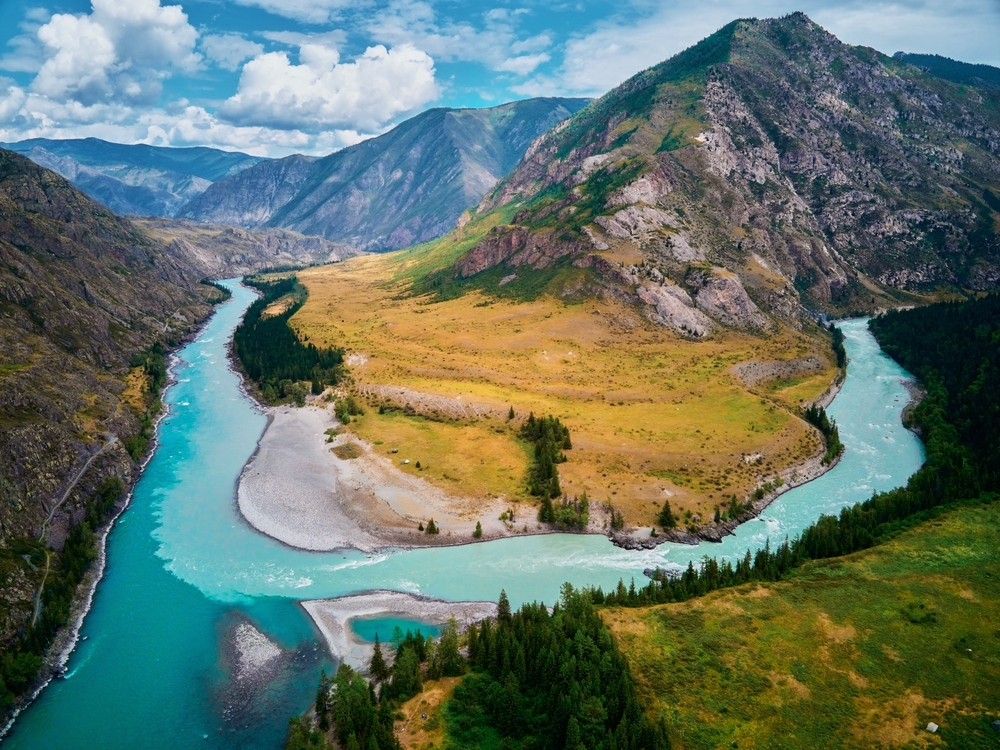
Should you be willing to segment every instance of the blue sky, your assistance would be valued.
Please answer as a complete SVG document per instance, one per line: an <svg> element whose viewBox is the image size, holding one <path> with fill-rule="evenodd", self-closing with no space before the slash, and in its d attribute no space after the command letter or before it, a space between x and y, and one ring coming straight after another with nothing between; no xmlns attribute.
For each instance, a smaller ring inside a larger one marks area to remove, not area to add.
<svg viewBox="0 0 1000 750"><path fill-rule="evenodd" d="M461 0L59 0L0 0L0 142L35 137L99 137L118 142L209 146L275 156L296 152L322 154L375 135L417 112L434 106L481 107L530 96L595 96L690 45L736 17L770 17L801 10L846 42L871 46L889 54L899 50L942 54L966 61L1000 65L1000 0L705 0L696 3L641 0L614 2L465 2Z"/></svg>

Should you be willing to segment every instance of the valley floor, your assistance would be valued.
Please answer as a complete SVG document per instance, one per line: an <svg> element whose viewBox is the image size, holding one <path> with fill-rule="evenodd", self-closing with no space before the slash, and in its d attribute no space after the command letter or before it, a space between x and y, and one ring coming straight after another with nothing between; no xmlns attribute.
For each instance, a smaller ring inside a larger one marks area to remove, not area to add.
<svg viewBox="0 0 1000 750"><path fill-rule="evenodd" d="M818 332L782 328L762 337L724 331L703 342L685 340L642 319L631 308L606 300L569 301L546 296L529 301L494 299L474 292L446 300L406 295L405 254L363 257L298 273L309 292L307 303L290 321L302 337L318 345L345 346L355 390L369 402L368 413L347 428L370 446L395 447L412 462L394 467L452 495L462 495L469 510L494 504L514 507L519 519L535 519L535 508L517 511L518 503L534 503L524 489L530 446L517 438L516 423L505 420L510 408L518 416L553 414L569 427L574 446L558 469L563 491L571 495L587 492L593 507L615 505L629 527L650 529L665 499L682 515L682 525L706 523L736 495L742 503L758 486L822 453L822 438L797 415L800 406L820 398L837 375L827 339Z"/></svg>
<svg viewBox="0 0 1000 750"><path fill-rule="evenodd" d="M723 590L695 600L643 609L609 609L603 614L638 679L640 697L652 715L665 711L679 748L800 748L915 747L996 748L998 739L990 724L1000 713L1000 504L957 509L866 552L805 565L787 581ZM929 721L941 726L937 736L925 731Z"/></svg>

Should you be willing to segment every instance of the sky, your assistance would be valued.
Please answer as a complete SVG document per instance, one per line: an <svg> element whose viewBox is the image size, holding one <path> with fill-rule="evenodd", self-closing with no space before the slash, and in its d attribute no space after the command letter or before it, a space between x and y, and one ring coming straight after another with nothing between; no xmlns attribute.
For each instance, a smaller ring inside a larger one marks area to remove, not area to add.
<svg viewBox="0 0 1000 750"><path fill-rule="evenodd" d="M599 96L637 72L675 54L738 17L773 17L800 10L845 42L873 47L889 55L897 51L940 54L964 61L1000 66L1000 0L700 0L696 2L641 0L555 2L436 0L43 0L0 0L0 143L26 139L96 137L116 142L174 146L202 145L272 157L295 153L324 154L384 132L410 116L432 107L482 107L534 96Z"/></svg>

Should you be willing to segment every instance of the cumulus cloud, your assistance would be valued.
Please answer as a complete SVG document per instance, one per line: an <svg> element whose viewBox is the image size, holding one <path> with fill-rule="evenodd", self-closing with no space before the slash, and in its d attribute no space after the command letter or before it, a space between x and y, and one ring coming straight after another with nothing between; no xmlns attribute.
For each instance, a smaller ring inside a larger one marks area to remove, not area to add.
<svg viewBox="0 0 1000 750"><path fill-rule="evenodd" d="M299 48L299 64L293 64L286 52L273 52L257 56L243 67L237 92L219 108L219 114L234 124L300 129L312 132L337 128L349 128L372 131L377 130L399 115L416 109L438 97L440 92L435 79L434 63L430 56L408 43L389 49L381 45L370 47L352 62L341 62L336 47L309 43Z"/></svg>
<svg viewBox="0 0 1000 750"><path fill-rule="evenodd" d="M37 29L36 36L43 49L44 60L31 86L32 91L58 101L74 100L86 106L115 99L142 102L154 102L160 95L162 79L175 70L190 72L198 68L202 57L193 50L199 34L190 24L180 6L161 6L157 0L93 0L92 13L84 15L57 14Z"/></svg>
<svg viewBox="0 0 1000 750"><path fill-rule="evenodd" d="M4 77L0 77L0 124L11 123L20 111L27 98L26 93L19 87L13 79Z"/></svg>
<svg viewBox="0 0 1000 750"><path fill-rule="evenodd" d="M102 103L86 106L74 101L59 103L45 97L20 90L7 79L0 79L0 142L10 142L30 138L77 138L94 137L121 143L143 143L162 146L186 146L197 145L277 157L295 153L327 154L334 150L359 142L370 136L350 129L332 130L317 134L260 126L242 126L222 121L203 107L188 104L165 107L137 108L120 102Z"/></svg>
<svg viewBox="0 0 1000 750"><path fill-rule="evenodd" d="M243 61L263 53L264 48L261 44L250 41L238 34L231 33L219 35L207 35L202 37L200 42L202 51L207 58L226 70L235 71Z"/></svg>

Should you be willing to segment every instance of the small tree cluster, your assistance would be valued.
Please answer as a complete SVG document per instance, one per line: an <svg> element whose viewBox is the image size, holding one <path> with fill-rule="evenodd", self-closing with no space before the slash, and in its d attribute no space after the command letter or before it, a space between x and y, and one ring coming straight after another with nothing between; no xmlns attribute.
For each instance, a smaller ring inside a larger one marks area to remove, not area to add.
<svg viewBox="0 0 1000 750"><path fill-rule="evenodd" d="M822 461L824 465L829 464L841 455L844 449L839 437L839 432L835 421L830 419L822 406L810 405L804 412L804 418L823 434L827 450Z"/></svg>
<svg viewBox="0 0 1000 750"><path fill-rule="evenodd" d="M543 497L538 516L540 522L554 524L562 528L585 529L589 521L589 501L585 492L582 496L570 498L565 495L557 505L553 503L552 498Z"/></svg>
<svg viewBox="0 0 1000 750"><path fill-rule="evenodd" d="M559 497L562 493L559 483L556 465L567 460L563 452L572 448L569 431L558 419L552 416L537 418L531 413L522 426L519 434L524 439L534 444L534 461L529 469L528 488L531 495L553 498Z"/></svg>

